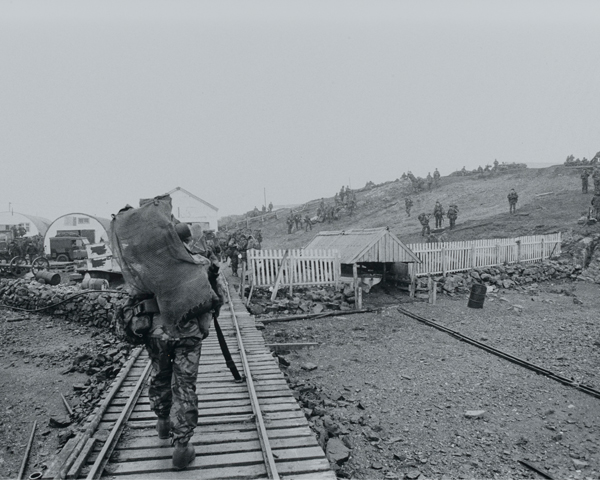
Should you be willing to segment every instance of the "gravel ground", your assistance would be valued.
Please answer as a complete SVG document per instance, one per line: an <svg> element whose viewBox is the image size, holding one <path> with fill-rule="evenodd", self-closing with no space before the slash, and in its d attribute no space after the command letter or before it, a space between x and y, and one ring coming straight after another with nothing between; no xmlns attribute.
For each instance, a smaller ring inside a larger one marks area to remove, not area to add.
<svg viewBox="0 0 600 480"><path fill-rule="evenodd" d="M438 296L438 303L407 302L407 297L393 297L376 288L365 299L365 307L381 305L380 312L266 325L265 336L270 343L317 341L320 346L294 351L284 356L291 363L285 370L324 446L328 437L339 437L351 450L350 459L336 466L340 478L493 479L543 478L519 461L538 467L556 479L596 479L600 477L600 400L488 353L399 313L396 304L424 317L559 374L599 389L598 370L600 363L600 325L598 321L598 285L571 283L532 285L528 290L488 293L483 309L467 309L468 295ZM468 418L467 413L476 411L475 418Z"/></svg>

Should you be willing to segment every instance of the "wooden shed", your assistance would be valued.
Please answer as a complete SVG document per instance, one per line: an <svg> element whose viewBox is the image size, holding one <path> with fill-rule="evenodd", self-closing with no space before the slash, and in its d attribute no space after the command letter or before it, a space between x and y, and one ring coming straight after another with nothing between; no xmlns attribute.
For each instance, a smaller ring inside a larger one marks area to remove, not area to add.
<svg viewBox="0 0 600 480"><path fill-rule="evenodd" d="M355 288L360 280L361 286L360 291L364 290L368 292L371 287L381 281L396 266L400 264L420 263L420 259L386 227L366 229L338 231L321 231L304 249L335 249L339 251L342 277L355 282Z"/></svg>

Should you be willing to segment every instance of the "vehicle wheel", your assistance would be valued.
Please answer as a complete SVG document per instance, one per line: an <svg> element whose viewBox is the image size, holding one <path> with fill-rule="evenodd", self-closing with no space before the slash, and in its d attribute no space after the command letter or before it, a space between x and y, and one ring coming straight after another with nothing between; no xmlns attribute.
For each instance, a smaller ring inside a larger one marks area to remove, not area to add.
<svg viewBox="0 0 600 480"><path fill-rule="evenodd" d="M35 274L39 271L45 270L49 270L50 266L49 260L44 257L38 257L33 260L31 267L31 270L33 274Z"/></svg>
<svg viewBox="0 0 600 480"><path fill-rule="evenodd" d="M26 262L25 258L19 256L15 256L17 257L12 258L9 265L10 266L10 270L12 274L18 276L26 272L27 268L25 268Z"/></svg>
<svg viewBox="0 0 600 480"><path fill-rule="evenodd" d="M57 262L68 262L69 260L68 256L64 254L61 254L57 256L56 259Z"/></svg>

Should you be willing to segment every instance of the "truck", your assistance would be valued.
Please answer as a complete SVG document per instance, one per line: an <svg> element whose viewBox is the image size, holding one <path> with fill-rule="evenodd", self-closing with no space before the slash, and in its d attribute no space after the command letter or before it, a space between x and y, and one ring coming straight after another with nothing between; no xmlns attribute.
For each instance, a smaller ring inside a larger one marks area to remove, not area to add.
<svg viewBox="0 0 600 480"><path fill-rule="evenodd" d="M51 259L60 262L65 262L87 259L87 251L86 246L91 244L86 236L74 235L69 232L64 233L60 232L54 237L50 237L50 253Z"/></svg>

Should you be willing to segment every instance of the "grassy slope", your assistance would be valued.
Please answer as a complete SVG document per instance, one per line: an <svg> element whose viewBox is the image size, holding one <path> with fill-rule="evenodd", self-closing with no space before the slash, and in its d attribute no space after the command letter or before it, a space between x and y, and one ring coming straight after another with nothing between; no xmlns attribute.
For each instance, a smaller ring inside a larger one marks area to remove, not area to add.
<svg viewBox="0 0 600 480"><path fill-rule="evenodd" d="M460 211L455 232L447 231L448 241L519 236L573 230L579 233L598 231L599 227L578 226L577 221L590 205L592 194L582 195L578 170L559 167L551 167L542 169L528 169L481 179L474 177L443 177L440 186L430 192L412 194L409 181L391 182L368 191L357 193L357 209L352 217L345 215L338 221L315 225L312 231L288 233L284 217L266 222L261 226L256 223L252 224L252 228L263 228L263 248L297 248L305 246L320 230L339 230L388 226L404 243L415 243L424 241L420 235L421 227L416 217L422 212L431 213L436 200L440 200L446 210L450 202L458 204ZM520 194L516 213L529 213L525 216L508 214L507 195L512 187ZM410 219L405 216L404 199L407 194L412 196L414 203ZM315 214L320 198L307 203L311 215ZM552 191L553 194L540 197L535 196ZM429 225L434 226L433 216ZM446 218L444 226L448 225Z"/></svg>

